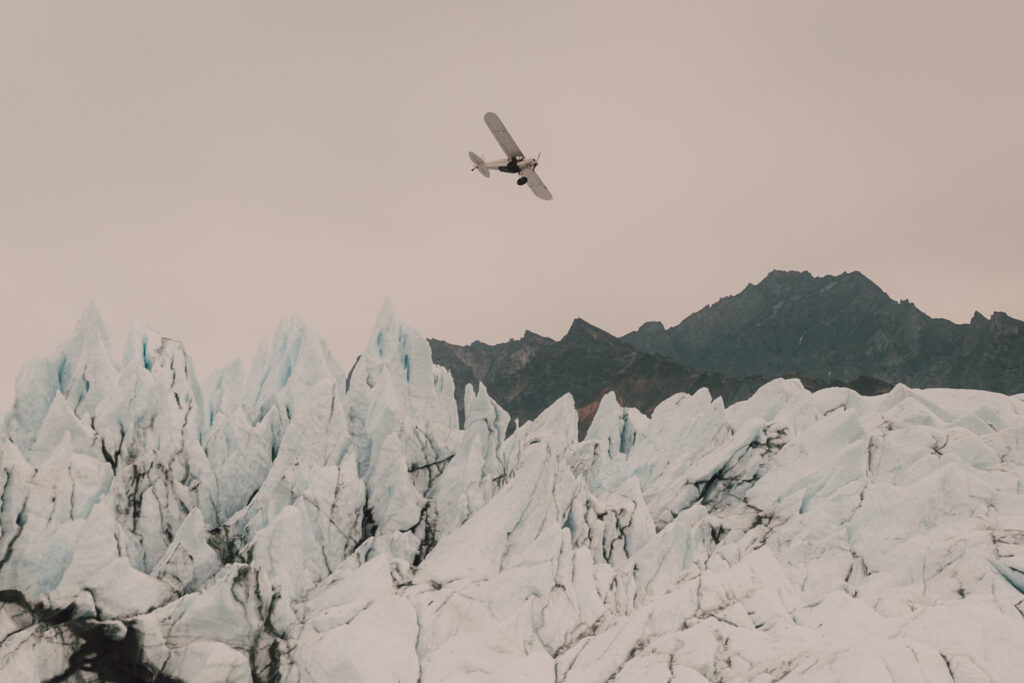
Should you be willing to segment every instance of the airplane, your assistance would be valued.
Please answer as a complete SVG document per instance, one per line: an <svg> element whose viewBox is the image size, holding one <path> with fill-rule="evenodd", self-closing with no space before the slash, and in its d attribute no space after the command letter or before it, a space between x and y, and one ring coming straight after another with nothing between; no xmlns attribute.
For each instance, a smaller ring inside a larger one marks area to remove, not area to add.
<svg viewBox="0 0 1024 683"><path fill-rule="evenodd" d="M518 185L528 185L536 196L545 200L552 200L552 194L536 174L535 169L538 164L539 158L526 158L504 125L496 114L489 112L484 116L484 121L507 156L505 160L488 162L473 152L469 152L469 156L474 165L471 171L477 171L485 177L489 177L491 169L506 173L514 173L520 176L517 180Z"/></svg>

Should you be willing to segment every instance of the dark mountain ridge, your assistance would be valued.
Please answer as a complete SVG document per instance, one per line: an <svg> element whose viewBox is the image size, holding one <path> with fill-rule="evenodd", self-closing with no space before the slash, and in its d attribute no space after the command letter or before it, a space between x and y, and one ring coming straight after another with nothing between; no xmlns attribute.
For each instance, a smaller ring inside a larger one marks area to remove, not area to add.
<svg viewBox="0 0 1024 683"><path fill-rule="evenodd" d="M451 370L456 386L456 397L461 411L465 384L483 382L491 395L515 418L522 420L532 419L567 391L573 395L580 418L581 435L586 430L603 396L613 390L622 404L635 407L648 414L664 399L679 392L693 393L703 387L729 403L747 398L771 377L762 376L732 377L719 373L695 371L665 356L643 352L578 317L563 338L557 341L528 331L523 338L494 345L475 342L465 347L434 339L429 340L434 362ZM823 388L827 384L818 378L790 373L812 389ZM862 390L866 393L889 390L889 385L879 386L864 379Z"/></svg>
<svg viewBox="0 0 1024 683"><path fill-rule="evenodd" d="M729 375L800 373L845 382L864 375L920 387L976 388L1011 394L1024 392L1024 323L997 311L989 320L977 312L968 325L929 317L908 301L895 301L860 272L816 277L807 272L772 271L760 283L748 285L741 293L724 298L685 318L679 325L667 329L660 323L648 323L621 338L640 350L660 354L688 366Z"/></svg>

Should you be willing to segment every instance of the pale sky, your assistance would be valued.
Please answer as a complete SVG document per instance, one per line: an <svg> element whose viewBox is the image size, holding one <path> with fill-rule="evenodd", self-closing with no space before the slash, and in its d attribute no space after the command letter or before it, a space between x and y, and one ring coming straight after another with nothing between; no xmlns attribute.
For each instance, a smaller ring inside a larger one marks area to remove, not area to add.
<svg viewBox="0 0 1024 683"><path fill-rule="evenodd" d="M860 269L896 299L909 299L930 315L965 323L975 310L1024 318L1024 51L1022 2L753 0L724 2L227 2L25 2L0 1L0 410L11 405L15 376L26 357L53 353L91 299L103 313L119 356L132 317L185 342L202 377L236 356L247 360L284 315L297 314L320 331L346 369L363 346L383 297L391 298L400 317L427 335L458 343L506 341L527 329L558 338L577 315L619 336L652 319L671 324L779 268L831 274ZM496 158L500 150L482 121L486 111L498 112L526 154L544 153L538 171L556 198L543 203L502 173L485 180L469 171L468 150Z"/></svg>

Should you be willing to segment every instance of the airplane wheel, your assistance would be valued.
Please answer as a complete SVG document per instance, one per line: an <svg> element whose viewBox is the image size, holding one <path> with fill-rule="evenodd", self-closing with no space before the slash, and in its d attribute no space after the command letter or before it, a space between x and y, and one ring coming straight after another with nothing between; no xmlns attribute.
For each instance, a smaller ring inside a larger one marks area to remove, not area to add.
<svg viewBox="0 0 1024 683"><path fill-rule="evenodd" d="M526 184L528 181L528 179L524 177L520 177L517 181L517 184L521 186Z"/></svg>

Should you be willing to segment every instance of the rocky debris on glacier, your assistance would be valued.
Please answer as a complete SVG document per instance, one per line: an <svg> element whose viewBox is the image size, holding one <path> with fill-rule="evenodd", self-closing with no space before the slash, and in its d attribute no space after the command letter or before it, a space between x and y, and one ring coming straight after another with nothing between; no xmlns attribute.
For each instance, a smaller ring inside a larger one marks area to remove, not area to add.
<svg viewBox="0 0 1024 683"><path fill-rule="evenodd" d="M583 441L570 395L508 434L509 416L481 386L467 388L461 428L449 372L432 365L428 344L385 304L349 381L317 334L299 320L284 321L248 370L234 362L200 385L182 344L136 324L118 361L97 310L88 308L69 342L51 357L26 363L0 437L0 681L97 680L216 681L951 681L1015 681L1024 666L1024 399L977 391L898 388L870 399L843 388L809 393L796 380L769 382L750 399L726 408L705 391L671 397L646 416L606 395Z"/></svg>

